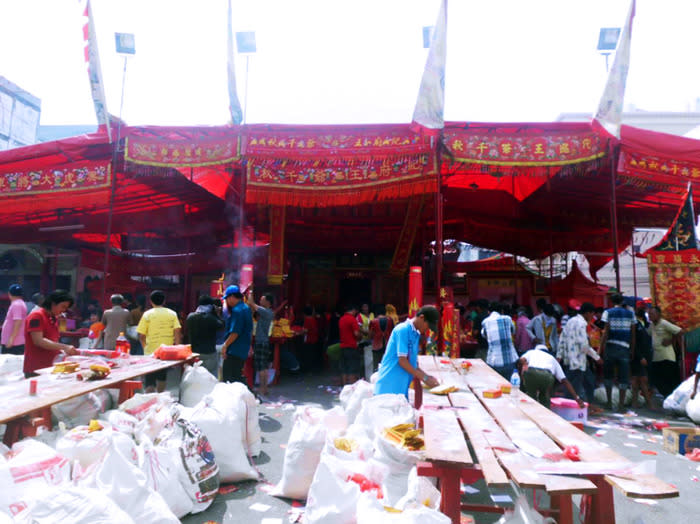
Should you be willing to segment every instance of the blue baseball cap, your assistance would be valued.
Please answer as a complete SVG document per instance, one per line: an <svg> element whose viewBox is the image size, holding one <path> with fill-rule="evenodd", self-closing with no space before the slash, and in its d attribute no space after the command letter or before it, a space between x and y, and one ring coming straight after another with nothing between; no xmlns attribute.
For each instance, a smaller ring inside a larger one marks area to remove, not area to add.
<svg viewBox="0 0 700 524"><path fill-rule="evenodd" d="M21 285L17 284L13 284L9 286L9 290L8 291L10 295L18 297L22 297L23 295L23 289Z"/></svg>
<svg viewBox="0 0 700 524"><path fill-rule="evenodd" d="M223 296L224 299L228 298L228 297L233 295L242 296L239 286L235 285L229 285L226 289Z"/></svg>

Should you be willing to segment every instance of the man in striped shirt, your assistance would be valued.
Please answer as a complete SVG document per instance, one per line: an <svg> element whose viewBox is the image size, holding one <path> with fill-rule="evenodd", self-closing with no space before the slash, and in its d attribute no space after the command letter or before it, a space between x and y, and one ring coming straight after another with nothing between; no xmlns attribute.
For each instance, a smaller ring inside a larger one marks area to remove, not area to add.
<svg viewBox="0 0 700 524"><path fill-rule="evenodd" d="M611 299L613 307L604 311L601 320L605 325L598 351L603 357L604 382L607 396L606 409L612 409L611 397L613 380L617 368L617 377L619 392L619 410L623 411L626 394L630 381L630 363L634 356L635 338L635 318L634 313L623 306L623 297L619 294L614 294Z"/></svg>
<svg viewBox="0 0 700 524"><path fill-rule="evenodd" d="M513 335L515 331L515 325L510 317L502 314L503 309L501 304L493 302L489 305L490 315L483 320L481 332L488 343L488 350L486 362L491 367L509 381L518 357L513 344Z"/></svg>

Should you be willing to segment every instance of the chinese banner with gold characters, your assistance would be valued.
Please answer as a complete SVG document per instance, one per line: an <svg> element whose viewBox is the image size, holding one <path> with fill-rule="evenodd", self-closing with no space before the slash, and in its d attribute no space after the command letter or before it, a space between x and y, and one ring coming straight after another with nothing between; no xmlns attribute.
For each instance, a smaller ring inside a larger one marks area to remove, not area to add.
<svg viewBox="0 0 700 524"><path fill-rule="evenodd" d="M270 241L268 259L268 275L267 273L268 284L275 285L281 285L284 277L285 243L286 215L286 208L271 206L269 209L269 223L270 231L269 235Z"/></svg>
<svg viewBox="0 0 700 524"><path fill-rule="evenodd" d="M682 251L651 251L647 256L651 292L654 303L660 307L665 317L670 321L688 330L700 326L700 252L696 248Z"/></svg>
<svg viewBox="0 0 700 524"><path fill-rule="evenodd" d="M409 319L413 317L418 309L423 306L423 282L422 267L418 266L411 266L409 270L409 290L408 297L409 301L408 308L408 313Z"/></svg>

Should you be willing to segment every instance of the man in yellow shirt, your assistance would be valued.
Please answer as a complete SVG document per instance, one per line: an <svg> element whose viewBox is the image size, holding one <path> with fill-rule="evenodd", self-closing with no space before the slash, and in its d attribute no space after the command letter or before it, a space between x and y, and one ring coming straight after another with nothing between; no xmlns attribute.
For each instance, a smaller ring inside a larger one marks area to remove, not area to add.
<svg viewBox="0 0 700 524"><path fill-rule="evenodd" d="M144 355L150 355L161 345L167 345L180 344L182 332L180 323L176 313L172 310L163 306L165 299L165 295L163 291L156 290L151 293L150 298L152 308L144 313L137 327L140 341L144 349ZM145 376L146 393L156 392L164 392L166 386L167 370L162 370Z"/></svg>

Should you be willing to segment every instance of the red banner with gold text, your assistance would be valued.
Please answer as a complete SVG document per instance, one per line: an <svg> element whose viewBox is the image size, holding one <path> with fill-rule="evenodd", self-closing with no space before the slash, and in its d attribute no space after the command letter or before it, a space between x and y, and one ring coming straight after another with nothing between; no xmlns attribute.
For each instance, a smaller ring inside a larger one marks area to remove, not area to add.
<svg viewBox="0 0 700 524"><path fill-rule="evenodd" d="M661 309L667 319L676 324L686 329L691 329L700 326L700 250L685 250L683 251L654 251L647 255L651 293L654 301Z"/></svg>

